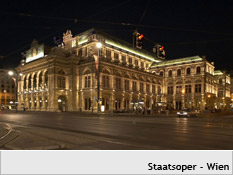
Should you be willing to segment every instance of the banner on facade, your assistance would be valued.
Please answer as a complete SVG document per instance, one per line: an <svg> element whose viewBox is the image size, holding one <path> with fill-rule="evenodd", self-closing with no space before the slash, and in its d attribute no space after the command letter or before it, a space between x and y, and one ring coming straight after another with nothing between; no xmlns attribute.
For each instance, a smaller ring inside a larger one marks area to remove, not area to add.
<svg viewBox="0 0 233 175"><path fill-rule="evenodd" d="M95 63L96 67L95 76L96 80L98 77L98 70L99 72L98 67L99 62L98 55L94 55Z"/></svg>

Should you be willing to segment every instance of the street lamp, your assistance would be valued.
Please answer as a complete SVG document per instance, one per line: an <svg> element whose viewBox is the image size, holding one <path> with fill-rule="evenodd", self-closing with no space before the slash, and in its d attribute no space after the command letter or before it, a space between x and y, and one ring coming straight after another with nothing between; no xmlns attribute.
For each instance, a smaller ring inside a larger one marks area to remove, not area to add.
<svg viewBox="0 0 233 175"><path fill-rule="evenodd" d="M97 96L98 110L97 108L99 114L100 110L100 57L99 59L100 55L100 50L102 47L102 43L98 42L97 41L96 46L98 49L98 65L97 80Z"/></svg>
<svg viewBox="0 0 233 175"><path fill-rule="evenodd" d="M96 47L100 49L101 47L102 49L102 43L98 42L96 43Z"/></svg>
<svg viewBox="0 0 233 175"><path fill-rule="evenodd" d="M15 100L16 98L15 102L16 108L16 112L18 112L18 97L17 93L18 83L18 75L13 72L14 71L8 71L8 75L11 76L14 82L15 86ZM23 76L23 74L22 73L18 74L21 76ZM16 75L15 76L15 77L12 76Z"/></svg>
<svg viewBox="0 0 233 175"><path fill-rule="evenodd" d="M13 71L9 71L8 73L10 76L14 75Z"/></svg>

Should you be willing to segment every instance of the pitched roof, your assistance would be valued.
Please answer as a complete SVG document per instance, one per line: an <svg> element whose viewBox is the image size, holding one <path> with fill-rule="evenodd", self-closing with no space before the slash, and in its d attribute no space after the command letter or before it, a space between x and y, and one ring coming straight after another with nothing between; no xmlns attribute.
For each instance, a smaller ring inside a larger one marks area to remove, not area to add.
<svg viewBox="0 0 233 175"><path fill-rule="evenodd" d="M124 50L124 51L132 53L136 55L154 62L161 62L161 59L160 59L153 53L143 49L133 48L131 44L118 38L104 32L93 28L91 29L86 31L79 34L78 33L79 39L79 45L84 43L88 41L88 36L89 36L94 33L100 34L101 35L105 37L105 43L108 45Z"/></svg>
<svg viewBox="0 0 233 175"><path fill-rule="evenodd" d="M192 56L190 57L181 58L170 60L169 60L157 63L153 63L150 68L154 68L167 66L176 65L189 63L203 61L203 60L204 59L199 56Z"/></svg>

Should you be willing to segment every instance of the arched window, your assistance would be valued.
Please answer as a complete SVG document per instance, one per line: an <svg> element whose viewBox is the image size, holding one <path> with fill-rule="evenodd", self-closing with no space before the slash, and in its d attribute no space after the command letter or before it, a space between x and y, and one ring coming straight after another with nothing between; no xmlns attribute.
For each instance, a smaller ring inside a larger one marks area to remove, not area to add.
<svg viewBox="0 0 233 175"><path fill-rule="evenodd" d="M27 81L26 77L24 77L24 82L23 89L26 89Z"/></svg>
<svg viewBox="0 0 233 175"><path fill-rule="evenodd" d="M44 81L46 88L48 85L48 71L46 71L44 75L44 80L45 82Z"/></svg>
<svg viewBox="0 0 233 175"><path fill-rule="evenodd" d="M191 70L192 69L188 68L186 70L186 75L190 75L191 74Z"/></svg>
<svg viewBox="0 0 233 175"><path fill-rule="evenodd" d="M163 77L164 73L163 71L160 71L160 76Z"/></svg>
<svg viewBox="0 0 233 175"><path fill-rule="evenodd" d="M181 76L181 69L178 69L177 72L177 76Z"/></svg>
<svg viewBox="0 0 233 175"><path fill-rule="evenodd" d="M200 74L201 72L200 66L199 65L196 69L196 74Z"/></svg>
<svg viewBox="0 0 233 175"><path fill-rule="evenodd" d="M31 74L28 79L28 88L31 88L31 84L32 80L31 79Z"/></svg>
<svg viewBox="0 0 233 175"><path fill-rule="evenodd" d="M169 70L169 77L172 77L172 70Z"/></svg>
<svg viewBox="0 0 233 175"><path fill-rule="evenodd" d="M37 78L36 73L33 78L33 88L36 88L37 86Z"/></svg>
<svg viewBox="0 0 233 175"><path fill-rule="evenodd" d="M40 73L39 76L39 87L43 86L42 85L42 73Z"/></svg>

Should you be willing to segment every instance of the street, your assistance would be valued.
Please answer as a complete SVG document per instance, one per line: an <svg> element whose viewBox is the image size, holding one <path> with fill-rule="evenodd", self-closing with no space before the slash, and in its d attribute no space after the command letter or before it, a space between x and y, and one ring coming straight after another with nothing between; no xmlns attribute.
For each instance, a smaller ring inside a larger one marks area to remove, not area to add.
<svg viewBox="0 0 233 175"><path fill-rule="evenodd" d="M41 112L17 112L2 111L0 115L0 121L1 127L5 129L1 132L0 140L0 149L82 149L111 149L117 150L124 149L128 150L135 149L170 150L218 150L233 149L233 115L218 117L180 118L172 116L140 116L108 115L85 114L81 113L63 113ZM18 136L13 137L6 142L3 141L7 139L10 130L15 132ZM40 143L46 145L49 142L60 146L56 147L46 147L40 148ZM31 148L26 146L32 143L38 145ZM30 137L33 141L27 139Z"/></svg>

